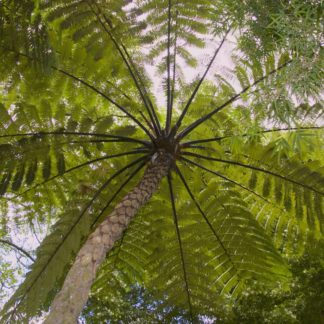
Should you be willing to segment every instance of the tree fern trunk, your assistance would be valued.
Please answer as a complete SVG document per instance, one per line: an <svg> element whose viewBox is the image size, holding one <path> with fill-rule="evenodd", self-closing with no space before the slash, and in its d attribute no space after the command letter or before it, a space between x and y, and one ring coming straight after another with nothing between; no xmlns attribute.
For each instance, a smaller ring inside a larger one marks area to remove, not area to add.
<svg viewBox="0 0 324 324"><path fill-rule="evenodd" d="M170 165L170 158L168 154L164 153L159 153L156 159L152 159L141 180L138 185L125 196L112 212L97 228L89 237L79 252L73 265L67 275L65 281L61 290L54 300L51 306L50 313L45 321L46 324L69 324L76 323L79 315L88 298L89 292L97 271L104 259L108 251L111 250L115 242L121 237L123 232L137 212L149 199L156 190L161 180L168 172Z"/></svg>

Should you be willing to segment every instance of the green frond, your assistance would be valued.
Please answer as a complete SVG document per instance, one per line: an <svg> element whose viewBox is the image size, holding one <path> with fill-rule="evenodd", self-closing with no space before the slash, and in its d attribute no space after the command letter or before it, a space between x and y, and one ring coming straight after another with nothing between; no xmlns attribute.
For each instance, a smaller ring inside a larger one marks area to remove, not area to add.
<svg viewBox="0 0 324 324"><path fill-rule="evenodd" d="M23 50L37 59L37 61L33 62L34 67L43 72L48 71L49 65L53 61L54 57L53 49L51 47L46 26L43 21L38 6L35 1L16 1L3 0L0 6L0 42L1 52L3 47L14 49L18 51Z"/></svg>
<svg viewBox="0 0 324 324"><path fill-rule="evenodd" d="M48 308L50 302L52 297L57 291L61 285L67 270L71 266L71 262L79 250L82 244L92 230L101 214L110 206L106 204L107 197L110 197L110 203L116 198L116 194L111 198L111 192L118 188L118 184L111 183L114 177L118 176L120 173L135 164L135 160L134 162L125 167L114 174L98 189L92 189L91 199L85 206L84 199L88 197L83 195L73 197L73 203L71 202L60 217L58 221L53 225L51 233L44 240L38 248L36 252L36 260L33 264L23 283L7 303L1 312L3 319L12 321L17 319L26 320L33 316L37 315L40 309ZM37 291L42 290L41 294ZM110 185L107 191L108 184Z"/></svg>
<svg viewBox="0 0 324 324"><path fill-rule="evenodd" d="M32 185L37 179L42 180L46 180L55 174L59 175L65 173L65 155L67 154L72 159L71 149L67 153L66 148L69 143L73 143L73 140L68 140L58 139L56 135L51 138L47 136L36 136L27 138L23 138L17 142L12 142L12 144L2 144L0 148L0 157L3 164L0 173L5 184L7 179L12 178L11 187L11 191L18 191L23 184ZM77 153L80 149L80 144L76 146L75 153ZM3 187L2 194L6 193Z"/></svg>
<svg viewBox="0 0 324 324"><path fill-rule="evenodd" d="M27 275L25 281L15 293L2 311L6 316L9 321L17 320L16 315L23 313L27 318L36 314L41 307L47 306L49 295L56 291L58 282L63 277L65 272L71 261L71 259L78 251L83 238L88 235L93 218L90 214L86 214L77 225L73 227L80 214L80 209L78 205L70 206L69 210L64 213L61 218L52 228L52 233L48 235L37 250L36 255L37 258L30 271ZM70 232L69 236L62 242L62 238Z"/></svg>
<svg viewBox="0 0 324 324"><path fill-rule="evenodd" d="M159 189L148 203L134 218L122 237L108 254L93 285L88 309L94 324L109 320L98 313L102 304L109 317L118 314L118 320L127 322L122 301L137 288L144 289L154 301L154 309L166 314L165 321L180 320L197 323L204 316L218 319L227 299L234 300L240 298L252 280L269 285L276 281L284 284L291 277L284 258L303 254L310 241L322 240L324 232L323 105L321 95L323 74L320 21L321 6L300 0L284 2L273 1L141 0L136 1L110 0L29 1L3 0L0 4L0 233L10 234L10 228L32 229L37 222L42 225L55 224L37 250L37 258L20 286L3 309L1 321L22 323L48 309L80 247L96 225L112 211L119 199L138 183L141 169L158 149L169 150L175 160L168 179L163 179ZM218 55L220 49L231 67L219 67L224 57Z"/></svg>
<svg viewBox="0 0 324 324"><path fill-rule="evenodd" d="M313 235L318 238L322 235L323 223L322 219L324 174L320 163L315 161L304 162L292 157L283 159L278 158L275 147L272 142L265 146L259 146L255 143L245 145L241 142L240 152L245 152L237 155L237 161L243 161L226 166L226 162L220 163L208 162L209 169L217 171L230 180L234 180L245 187L241 187L232 183L231 185L242 194L248 197L249 204L253 204L252 210L260 224L273 239L275 245L282 251L291 252L299 254L303 251L302 241L301 237L308 235ZM206 168L207 162L199 159L199 163L203 163ZM271 167L267 164L271 160ZM248 192L247 187L252 191Z"/></svg>
<svg viewBox="0 0 324 324"><path fill-rule="evenodd" d="M206 223L193 203L189 199L178 178L174 189L177 206L182 206L178 211L179 230L181 237L184 264L182 264L180 251L167 189L168 184L164 183L160 191L132 223L121 241L109 255L93 288L94 295L110 302L112 307L119 308L114 302L116 294L121 294L125 288L138 282L152 290L156 298L164 302L163 306L174 305L189 312L185 280L182 267L185 267L189 297L192 304L193 314L198 314L201 309L207 314L213 314L221 301L221 297L216 298L220 293L225 295L230 294L237 296L244 287L245 280L252 278L275 280L276 276L289 276L289 273L268 237L265 237L261 227L249 212L246 204L235 190L229 191L226 183L211 179L208 183L208 187L199 194L199 198L210 222L217 231L223 245L227 249L225 251ZM163 212L159 212L159 205L164 204ZM214 303L210 301L210 296L215 296Z"/></svg>

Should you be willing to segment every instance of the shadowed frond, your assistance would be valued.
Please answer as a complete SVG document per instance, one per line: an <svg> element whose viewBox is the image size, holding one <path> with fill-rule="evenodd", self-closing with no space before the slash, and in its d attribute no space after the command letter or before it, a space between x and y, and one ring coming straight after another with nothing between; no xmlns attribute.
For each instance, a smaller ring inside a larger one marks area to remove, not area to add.
<svg viewBox="0 0 324 324"><path fill-rule="evenodd" d="M0 5L0 47L8 47L14 49L18 52L22 50L27 53L27 54L36 58L32 63L34 67L43 72L48 71L49 66L54 59L54 53L51 47L46 26L43 21L40 13L37 9L37 4L33 1L3 0Z"/></svg>
<svg viewBox="0 0 324 324"><path fill-rule="evenodd" d="M23 192L28 192L32 189L39 187L39 185L44 184L79 168L93 163L107 159L134 154L145 153L145 146L137 150L116 154L111 154L84 162L77 166L66 169L66 158L69 163L73 157L72 151L76 157L83 149L85 157L89 158L91 154L86 152L89 145L111 143L110 150L115 150L116 146L114 144L127 139L122 137L114 140L84 140L76 141L69 138L86 134L62 132L46 133L33 133L28 137L24 134L2 135L2 138L19 137L23 137L18 141L12 141L0 145L0 158L2 162L2 167L0 171L0 195L4 195L8 191L18 191L23 186L31 186L37 178L43 178L44 181L32 188ZM96 155L100 154L99 148L96 148ZM137 143L137 141L130 140L130 142ZM68 138L63 141L62 137Z"/></svg>
<svg viewBox="0 0 324 324"><path fill-rule="evenodd" d="M21 284L2 309L0 321L5 323L39 321L38 317L49 311L46 324L75 322L90 295L81 320L95 323L112 322L184 322L220 321L222 312L239 299L254 280L269 287L278 282L282 288L288 286L291 279L286 259L301 255L309 243L324 239L323 111L321 83L323 79L319 5L301 0L277 1L143 0L50 0L2 0L0 6L0 244L6 252L12 248L36 258ZM0 259L0 274L6 274L7 264L12 262L10 253L2 253ZM148 296L150 300L144 317L141 305ZM41 243L38 234L44 237L51 225L51 230ZM18 242L26 237L27 249ZM0 296L8 296L6 288Z"/></svg>

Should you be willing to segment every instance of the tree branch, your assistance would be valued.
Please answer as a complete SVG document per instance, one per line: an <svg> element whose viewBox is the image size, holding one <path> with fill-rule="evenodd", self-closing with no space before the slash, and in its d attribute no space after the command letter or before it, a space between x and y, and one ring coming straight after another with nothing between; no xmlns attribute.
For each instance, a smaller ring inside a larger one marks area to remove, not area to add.
<svg viewBox="0 0 324 324"><path fill-rule="evenodd" d="M171 0L168 0L168 21L167 42L167 108L166 129L166 133L168 134L170 127L172 113L171 110L171 97L170 78L171 78L170 73L170 60L171 34Z"/></svg>
<svg viewBox="0 0 324 324"><path fill-rule="evenodd" d="M161 128L161 126L153 105L153 104L147 91L145 86L144 82L143 82L139 72L137 71L136 66L135 64L123 43L121 41L121 46L124 51L126 55L129 60L130 64L133 68L136 75L138 79L140 84L143 88L144 95L150 108L154 118L159 134L161 134L162 133Z"/></svg>
<svg viewBox="0 0 324 324"><path fill-rule="evenodd" d="M27 251L13 243L7 240L1 239L0 238L0 243L7 245L17 250L22 254L23 254L27 257L32 261L34 262L35 260Z"/></svg>
<svg viewBox="0 0 324 324"><path fill-rule="evenodd" d="M173 64L173 76L171 92L170 107L170 115L169 120L170 118L169 126L170 124L169 129L166 129L166 132L168 136L169 134L171 125L173 109L174 94L175 90L176 71L176 66L177 48L177 35L178 37L177 30L177 19L178 11L176 11L175 24L175 36L174 45Z"/></svg>

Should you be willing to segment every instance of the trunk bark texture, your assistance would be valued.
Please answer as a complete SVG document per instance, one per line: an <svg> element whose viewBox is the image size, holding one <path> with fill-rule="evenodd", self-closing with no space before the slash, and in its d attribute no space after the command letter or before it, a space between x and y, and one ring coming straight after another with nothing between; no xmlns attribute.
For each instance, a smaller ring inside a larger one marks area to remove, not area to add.
<svg viewBox="0 0 324 324"><path fill-rule="evenodd" d="M90 290L98 269L105 257L107 252L112 249L115 242L121 237L123 232L137 212L150 198L157 189L162 178L167 174L170 167L171 159L168 154L163 151L156 154L149 164L139 184L126 195L116 206L112 212L97 228L89 237L80 250L73 265L67 275L61 291L57 294L50 308L50 313L44 323L47 324L68 324L77 323L78 317L88 298Z"/></svg>

